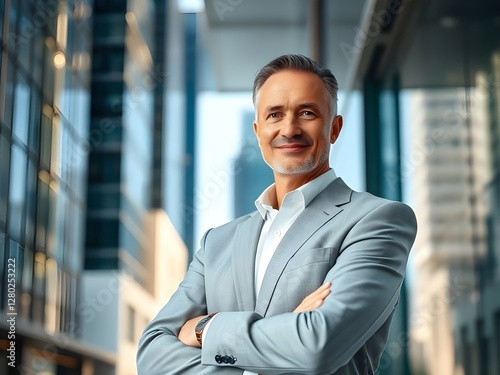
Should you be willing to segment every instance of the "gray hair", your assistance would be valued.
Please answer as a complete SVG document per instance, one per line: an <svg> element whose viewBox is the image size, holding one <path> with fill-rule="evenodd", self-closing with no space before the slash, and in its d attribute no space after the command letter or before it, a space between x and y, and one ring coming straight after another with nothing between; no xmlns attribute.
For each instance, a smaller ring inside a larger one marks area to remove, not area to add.
<svg viewBox="0 0 500 375"><path fill-rule="evenodd" d="M333 112L336 116L337 110L337 101L338 83L334 75L329 69L322 66L317 62L306 56L298 54L285 54L271 61L262 68L257 74L254 80L252 99L255 106L257 97L257 96L261 88L270 76L284 70L294 70L310 72L316 75L322 80L327 91L332 101Z"/></svg>

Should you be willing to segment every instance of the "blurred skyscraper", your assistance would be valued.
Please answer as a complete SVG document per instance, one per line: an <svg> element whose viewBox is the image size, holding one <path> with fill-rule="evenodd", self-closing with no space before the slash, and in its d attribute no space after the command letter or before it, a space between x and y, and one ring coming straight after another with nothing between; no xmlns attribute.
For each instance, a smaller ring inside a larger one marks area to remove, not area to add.
<svg viewBox="0 0 500 375"><path fill-rule="evenodd" d="M253 123L255 116L254 112L245 112L242 117L242 146L241 151L234 163L233 167L234 185L234 216L235 218L256 210L254 202L266 187L274 182L272 171L262 159L258 142L253 131Z"/></svg>
<svg viewBox="0 0 500 375"><path fill-rule="evenodd" d="M436 302L440 305L431 318L419 319L414 331L417 340L422 346L430 374L454 374L454 356L453 323L450 318L454 300L475 289L475 272L477 259L484 257L486 249L485 227L486 223L486 201L479 195L484 194L485 182L490 180L489 170L481 167L488 164L487 130L485 121L476 121L474 131L476 142L469 142L465 116L450 112L450 116L443 116L451 107L465 108L465 99L463 91L458 89L420 90L412 94L412 134L415 156L413 162L414 173L415 209L421 223L415 246L415 259L417 270L417 280L416 311L422 311ZM473 189L472 182L481 186ZM469 158L477 162L470 165Z"/></svg>
<svg viewBox="0 0 500 375"><path fill-rule="evenodd" d="M118 0L91 2L83 0L16 1L2 0L0 4L0 35L2 46L0 62L0 260L2 285L0 304L0 347L6 351L15 342L15 358L8 367L6 355L0 357L0 373L135 375L135 352L142 329L174 291L186 269L187 251L181 238L165 213L168 189L165 174L170 157L183 161L183 146L166 155L165 146L167 138L174 143L184 139L182 102L177 98L184 95L182 81L183 24L175 2ZM7 283L12 277L7 265L15 262L16 306L11 306L12 296L8 294ZM17 312L14 341L8 335L10 314ZM167 104L176 108L177 117L171 116L164 110ZM171 207L177 223L183 225L182 217ZM168 167L182 168L183 163L173 161ZM174 190L169 199L174 200L183 196ZM167 129L166 122L174 120L176 125ZM182 185L182 178L171 186ZM167 65L172 76L167 80Z"/></svg>
<svg viewBox="0 0 500 375"><path fill-rule="evenodd" d="M33 373L44 374L79 374L86 361L106 362L108 358L79 340L81 332L77 324L82 314L79 296L79 281L82 267L86 203L87 154L89 143L90 62L91 44L91 3L85 0L71 1L1 1L0 2L0 36L2 44L0 82L0 262L1 273L0 344L3 354L0 358L0 373L5 374ZM7 282L14 275L7 272L8 264L15 264L15 322L15 368L7 365L6 351L11 344L7 334L7 318L11 318L13 297L8 295Z"/></svg>
<svg viewBox="0 0 500 375"><path fill-rule="evenodd" d="M95 302L97 312L82 322L83 341L103 351L116 360L112 367L94 366L94 373L102 375L113 374L136 375L135 354L140 335L146 324L166 301L181 280L187 266L187 250L165 213L167 191L164 187L164 148L167 125L166 116L167 64L170 41L182 43L182 23L169 21L179 17L175 2L147 0L117 0L94 3L92 88L90 141L93 142L89 157L85 270L82 280L82 300ZM181 122L176 124L178 133L182 133L183 127ZM170 31L179 38L169 40ZM172 68L172 73L183 75Z"/></svg>
<svg viewBox="0 0 500 375"><path fill-rule="evenodd" d="M90 139L93 143L89 155L87 226L85 269L126 269L141 285L146 285L148 273L145 266L146 243L144 239L143 217L152 204L152 171L154 150L153 145L153 116L155 87L164 83L154 76L155 62L153 58L154 17L155 13L154 1L112 1L95 3L93 18L93 44L91 102L91 120Z"/></svg>

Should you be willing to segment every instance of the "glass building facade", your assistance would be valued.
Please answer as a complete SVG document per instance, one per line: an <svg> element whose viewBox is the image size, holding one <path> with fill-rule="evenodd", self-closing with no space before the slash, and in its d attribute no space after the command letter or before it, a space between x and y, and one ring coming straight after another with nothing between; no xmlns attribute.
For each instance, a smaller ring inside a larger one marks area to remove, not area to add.
<svg viewBox="0 0 500 375"><path fill-rule="evenodd" d="M155 66L159 70L155 72L154 51L154 25L155 5L153 1L116 1L96 2L94 7L92 85L90 141L92 145L89 157L87 227L85 262L85 269L124 269L143 285L147 284L147 272L145 265L146 243L142 219L152 204L152 171L154 150L153 145L155 91L162 86L161 66ZM156 111L162 114L162 107L157 105Z"/></svg>
<svg viewBox="0 0 500 375"><path fill-rule="evenodd" d="M500 297L499 186L500 166L500 24L500 4L496 1L483 0L478 2L441 0L418 2L397 2L399 7L376 7L365 29L367 39L362 58L364 69L358 80L364 92L367 189L380 195L396 199L406 190L406 198L413 205L419 224L419 230L413 251L412 291L406 325L408 334L392 336L381 363L380 373L443 375L492 375L500 373ZM410 348L411 366L398 365L398 358Z"/></svg>
<svg viewBox="0 0 500 375"><path fill-rule="evenodd" d="M7 261L14 258L16 267L16 368L7 367L5 354L0 357L0 368L16 373L76 374L81 372L82 356L68 343L78 339L79 333L75 323L79 318L77 284L82 265L84 240L89 106L91 31L90 22L91 4L85 0L12 1L2 0L0 4L0 39L2 47L0 61L0 263L2 283L0 306L2 321L0 332L0 347L7 350L6 313L12 311L7 295ZM54 351L54 337L64 337L67 342Z"/></svg>

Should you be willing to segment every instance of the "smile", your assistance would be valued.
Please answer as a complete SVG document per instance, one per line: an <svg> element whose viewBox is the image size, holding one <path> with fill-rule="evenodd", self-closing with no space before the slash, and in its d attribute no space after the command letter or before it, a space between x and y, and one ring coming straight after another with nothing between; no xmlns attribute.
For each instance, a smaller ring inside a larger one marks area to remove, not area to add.
<svg viewBox="0 0 500 375"><path fill-rule="evenodd" d="M291 153L301 152L302 151L308 147L308 145L298 144L286 144L288 145L283 145L279 147L276 147L280 150L284 152Z"/></svg>

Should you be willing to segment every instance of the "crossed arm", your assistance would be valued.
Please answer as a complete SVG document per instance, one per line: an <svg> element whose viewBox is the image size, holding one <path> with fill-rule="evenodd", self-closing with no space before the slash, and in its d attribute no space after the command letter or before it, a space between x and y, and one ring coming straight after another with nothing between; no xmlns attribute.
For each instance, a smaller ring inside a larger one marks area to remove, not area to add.
<svg viewBox="0 0 500 375"><path fill-rule="evenodd" d="M331 281L329 297L322 300L317 296L302 304L303 312L282 314L265 318L252 311L220 312L213 320L205 336L203 349L186 345L191 340L196 322L207 313L206 307L204 277L204 247L196 254L184 281L169 302L147 328L139 344L138 369L140 375L156 375L177 374L190 375L213 374L241 375L245 370L269 374L296 374L300 373L331 374L350 360L353 356L389 319L397 302L408 255L416 233L416 223L412 211L406 206L395 203L387 203L374 209L359 220L345 236L335 265L325 277L325 282ZM221 353L239 358L235 366L217 364L214 358ZM312 304L306 309L304 303Z"/></svg>
<svg viewBox="0 0 500 375"><path fill-rule="evenodd" d="M321 306L326 298L330 293L331 282L329 281L322 285L315 291L306 297L293 312L297 313L315 310ZM199 348L201 348L201 346L196 338L195 331L195 327L200 320L208 315L203 315L191 319L186 322L181 329L178 336L179 340L188 346Z"/></svg>

